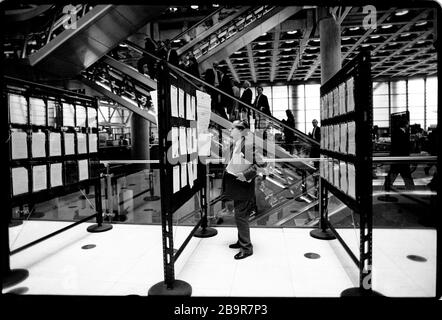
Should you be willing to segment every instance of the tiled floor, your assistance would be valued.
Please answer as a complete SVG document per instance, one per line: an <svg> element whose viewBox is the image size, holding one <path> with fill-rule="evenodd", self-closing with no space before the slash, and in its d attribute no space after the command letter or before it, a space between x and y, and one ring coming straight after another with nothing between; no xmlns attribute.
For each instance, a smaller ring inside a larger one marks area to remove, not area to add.
<svg viewBox="0 0 442 320"><path fill-rule="evenodd" d="M310 228L252 228L251 233L254 246L254 255L243 260L234 260L233 256L237 251L228 248L228 244L235 241L237 229L230 227L217 227L218 235L210 238L192 238L175 264L175 277L192 285L192 296L307 297L339 297L342 291L348 288L358 286L358 270L337 240L325 241L314 239L309 234ZM11 265L13 269L23 268L29 270L29 277L17 285L7 288L3 292L18 292L28 295L95 295L104 296L137 295L146 296L150 287L164 279L162 253L161 227L153 225L136 225L116 224L111 231L100 233L89 233L85 230L89 224L85 223L11 256ZM435 295L436 259L436 231L428 229L375 229L373 233L373 289L384 295L394 297L431 297ZM10 228L11 249L17 248L33 239L65 226L66 222L26 221L22 225ZM174 229L174 247L178 248L193 228L181 226ZM357 239L354 229L339 229L340 234L346 239L353 250L358 250ZM426 263L409 260L407 255L416 255L426 258ZM309 259L305 257L306 252L320 255L319 259ZM97 245L91 249L81 249L88 244Z"/></svg>

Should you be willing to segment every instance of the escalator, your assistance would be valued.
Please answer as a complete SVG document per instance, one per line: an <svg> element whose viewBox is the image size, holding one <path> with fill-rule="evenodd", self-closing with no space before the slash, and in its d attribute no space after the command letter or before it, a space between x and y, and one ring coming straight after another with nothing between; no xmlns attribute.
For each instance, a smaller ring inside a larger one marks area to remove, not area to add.
<svg viewBox="0 0 442 320"><path fill-rule="evenodd" d="M148 22L162 13L168 6L118 5L98 5L94 6L82 5L75 6L63 7L63 11L58 13L60 17L54 16L54 21L45 32L45 40L26 57L27 50L23 51L22 58L27 58L29 65L50 73L56 73L57 76L70 78L76 75L96 62L119 43L137 31Z"/></svg>
<svg viewBox="0 0 442 320"><path fill-rule="evenodd" d="M256 144L262 146L266 152L265 156L268 161L268 165L262 173L266 178L262 182L262 193L258 190L260 198L264 204L262 209L255 216L251 217L251 222L260 224L268 217L273 217L275 211L289 206L291 210L304 211L306 206L313 209L317 204L317 200L314 195L315 191L312 187L316 169L309 160L304 160L308 155L310 150L317 142L298 130L291 128L297 138L299 154L291 154L279 145L273 143L265 144L272 140L270 138L282 133L286 126L276 118L266 115L250 106L246 106L253 112L266 119L266 139L257 129L252 133ZM155 109L142 104L143 99L149 98L155 102L156 82L145 75L139 73L132 67L110 57L106 56L96 64L82 73L84 83L125 107L153 123L156 123ZM212 143L212 157L217 158L222 157L222 147L226 142L226 134L222 140L215 133L231 128L232 123L211 111ZM202 81L194 79L187 73L175 67L169 66L177 72L181 74L191 82L199 82L198 89L202 86L210 86ZM270 219L273 225L278 224L280 219L287 219L287 212L277 215L277 219ZM133 43L125 42L129 46L141 52L144 51ZM182 221L186 224L186 218Z"/></svg>

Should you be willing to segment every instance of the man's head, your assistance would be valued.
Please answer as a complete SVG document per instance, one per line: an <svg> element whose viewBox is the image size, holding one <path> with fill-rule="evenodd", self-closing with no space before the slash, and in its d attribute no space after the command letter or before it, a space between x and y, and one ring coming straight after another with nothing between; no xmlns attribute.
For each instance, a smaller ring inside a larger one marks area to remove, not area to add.
<svg viewBox="0 0 442 320"><path fill-rule="evenodd" d="M258 95L261 95L263 93L263 89L260 85L259 87L258 85L257 90Z"/></svg>
<svg viewBox="0 0 442 320"><path fill-rule="evenodd" d="M218 63L219 62L215 61L212 63L213 69L217 70L215 69L218 69Z"/></svg>
<svg viewBox="0 0 442 320"><path fill-rule="evenodd" d="M247 121L243 120L236 120L232 122L232 127L230 130L230 134L235 141L239 139L241 136L245 135L246 131L249 127Z"/></svg>
<svg viewBox="0 0 442 320"><path fill-rule="evenodd" d="M319 122L315 119L313 119L312 122L313 127L317 127L318 123Z"/></svg>
<svg viewBox="0 0 442 320"><path fill-rule="evenodd" d="M249 88L251 85L249 81L245 80L243 83L242 87L245 89Z"/></svg>

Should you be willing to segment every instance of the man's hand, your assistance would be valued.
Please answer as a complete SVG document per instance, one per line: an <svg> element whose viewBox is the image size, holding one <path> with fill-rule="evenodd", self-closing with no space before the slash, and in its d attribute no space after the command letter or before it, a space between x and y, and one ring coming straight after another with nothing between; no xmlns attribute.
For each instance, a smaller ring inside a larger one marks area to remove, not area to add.
<svg viewBox="0 0 442 320"><path fill-rule="evenodd" d="M238 173L237 178L239 180L245 182L247 181L243 173Z"/></svg>

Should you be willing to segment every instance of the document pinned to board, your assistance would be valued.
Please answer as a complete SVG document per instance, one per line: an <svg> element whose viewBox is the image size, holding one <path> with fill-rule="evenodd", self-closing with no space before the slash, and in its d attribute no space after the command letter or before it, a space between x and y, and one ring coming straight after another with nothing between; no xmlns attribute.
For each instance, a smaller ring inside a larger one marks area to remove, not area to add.
<svg viewBox="0 0 442 320"><path fill-rule="evenodd" d="M75 154L75 142L74 144L75 138L74 133L64 133L64 141L65 151L65 155L70 155Z"/></svg>
<svg viewBox="0 0 442 320"><path fill-rule="evenodd" d="M11 132L11 159L15 160L16 159L24 159L28 158L27 140L27 136L26 132L17 132L13 131L15 132Z"/></svg>
<svg viewBox="0 0 442 320"><path fill-rule="evenodd" d="M186 119L188 120L192 120L192 112L191 99L191 95L186 93L184 93L185 97L185 101L186 115Z"/></svg>
<svg viewBox="0 0 442 320"><path fill-rule="evenodd" d="M97 135L95 134L88 134L88 135L89 153L93 153L97 152Z"/></svg>
<svg viewBox="0 0 442 320"><path fill-rule="evenodd" d="M14 196L17 195L30 192L29 191L28 184L28 171L26 168L22 167L15 167L17 168L12 168L12 193Z"/></svg>
<svg viewBox="0 0 442 320"><path fill-rule="evenodd" d="M179 137L180 151L180 155L187 155L187 145L186 128L184 127L179 127Z"/></svg>
<svg viewBox="0 0 442 320"><path fill-rule="evenodd" d="M345 161L341 161L340 164L340 187L343 192L347 194L348 194L348 188L347 169L347 164Z"/></svg>
<svg viewBox="0 0 442 320"><path fill-rule="evenodd" d="M180 189L180 166L179 164L173 167L173 193L175 193L179 191Z"/></svg>
<svg viewBox="0 0 442 320"><path fill-rule="evenodd" d="M349 163L348 164L347 168L348 182L348 195L355 199L356 199L356 184L355 171L355 167L353 164Z"/></svg>
<svg viewBox="0 0 442 320"><path fill-rule="evenodd" d="M43 190L47 188L47 166L45 165L37 165L39 166L34 166L32 167L33 185L33 192Z"/></svg>
<svg viewBox="0 0 442 320"><path fill-rule="evenodd" d="M54 163L50 164L50 183L51 187L55 187L63 185L62 178L62 163Z"/></svg>
<svg viewBox="0 0 442 320"><path fill-rule="evenodd" d="M349 122L348 125L348 133L347 140L348 138L347 144L348 154L355 154L356 150L355 151L356 145L355 141L356 127L355 122Z"/></svg>
<svg viewBox="0 0 442 320"><path fill-rule="evenodd" d="M179 129L176 127L172 127L171 136L172 134L172 158L174 159L179 157Z"/></svg>
<svg viewBox="0 0 442 320"><path fill-rule="evenodd" d="M53 132L49 133L49 156L61 156L61 134L56 132Z"/></svg>
<svg viewBox="0 0 442 320"><path fill-rule="evenodd" d="M187 166L189 180L189 184L190 188L193 188L194 182L193 164L192 162L191 162L189 162Z"/></svg>
<svg viewBox="0 0 442 320"><path fill-rule="evenodd" d="M193 168L193 177L194 181L197 180L198 176L198 159L194 159L192 162Z"/></svg>
<svg viewBox="0 0 442 320"><path fill-rule="evenodd" d="M187 163L182 163L181 166L181 188L187 186Z"/></svg>
<svg viewBox="0 0 442 320"><path fill-rule="evenodd" d="M78 154L83 154L87 153L87 147L86 134L82 133L77 133L77 144Z"/></svg>
<svg viewBox="0 0 442 320"><path fill-rule="evenodd" d="M185 117L185 101L184 94L185 94L183 89L179 88L178 91L178 115L179 117L184 119Z"/></svg>
<svg viewBox="0 0 442 320"><path fill-rule="evenodd" d="M46 140L46 134L42 132L33 132L32 135L32 157L35 158L46 157L46 150L45 146Z"/></svg>
<svg viewBox="0 0 442 320"><path fill-rule="evenodd" d="M178 117L178 91L176 87L172 85L170 87L170 93L171 109L171 113L172 117Z"/></svg>

